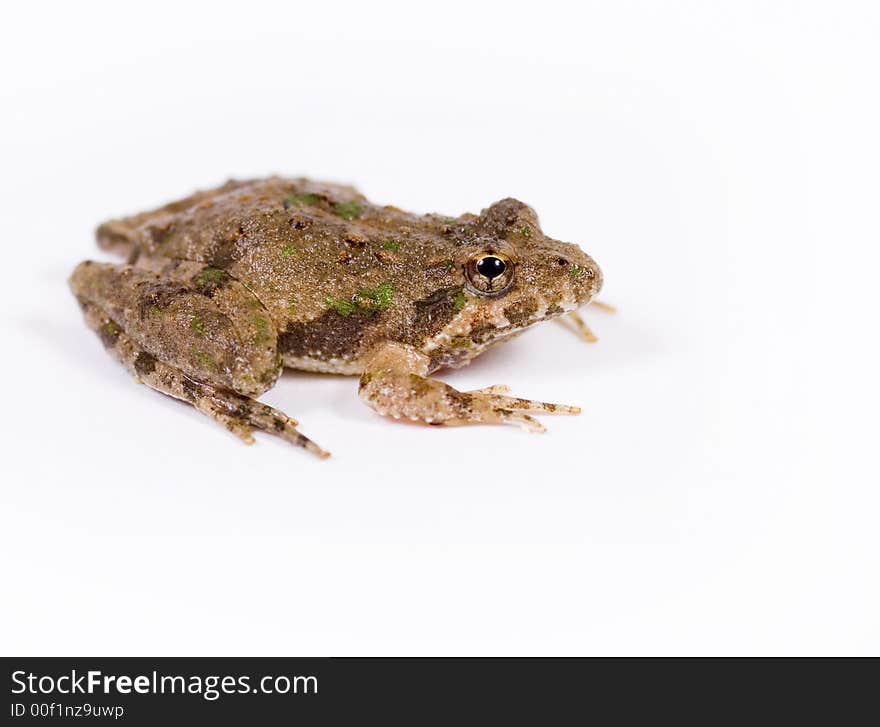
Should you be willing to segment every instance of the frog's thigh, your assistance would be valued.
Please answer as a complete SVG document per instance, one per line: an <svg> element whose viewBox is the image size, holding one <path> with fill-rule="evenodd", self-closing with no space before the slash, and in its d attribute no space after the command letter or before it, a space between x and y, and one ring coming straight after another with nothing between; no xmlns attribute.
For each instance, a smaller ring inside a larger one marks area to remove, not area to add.
<svg viewBox="0 0 880 727"><path fill-rule="evenodd" d="M232 279L223 271L200 266L194 271L187 271L191 278L178 277L125 265L113 265L85 262L76 268L70 280L71 288L79 300L94 305L143 350L157 360L174 367L196 381L226 388L247 396L257 396L274 384L281 372L281 359L276 349L277 335L273 322L258 300L240 283Z"/></svg>
<svg viewBox="0 0 880 727"><path fill-rule="evenodd" d="M360 381L359 396L369 406L382 415L439 425L490 424L516 424L530 431L544 431L543 425L527 413L558 414L578 414L579 408L516 398L504 395L508 387L496 386L469 392L461 392L438 380L428 378L429 358L406 345L390 343L381 347L370 357Z"/></svg>

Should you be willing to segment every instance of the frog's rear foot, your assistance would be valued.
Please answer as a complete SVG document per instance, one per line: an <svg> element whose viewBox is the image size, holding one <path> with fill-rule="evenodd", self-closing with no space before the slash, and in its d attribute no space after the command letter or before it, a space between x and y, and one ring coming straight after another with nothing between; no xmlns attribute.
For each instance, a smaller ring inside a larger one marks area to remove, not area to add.
<svg viewBox="0 0 880 727"><path fill-rule="evenodd" d="M241 394L209 384L195 381L176 368L157 359L146 352L97 306L81 299L80 303L87 323L99 336L105 345L138 380L159 391L192 404L195 408L213 418L249 445L254 442L253 431L258 430L277 436L322 458L329 457L328 453L296 429L297 422L280 411Z"/></svg>
<svg viewBox="0 0 880 727"><path fill-rule="evenodd" d="M252 431L257 430L273 434L322 458L327 458L330 454L296 429L297 422L279 410L242 395L188 379L182 374L175 372L184 379L183 384L189 396L188 400L199 410L218 421L248 445L254 442Z"/></svg>

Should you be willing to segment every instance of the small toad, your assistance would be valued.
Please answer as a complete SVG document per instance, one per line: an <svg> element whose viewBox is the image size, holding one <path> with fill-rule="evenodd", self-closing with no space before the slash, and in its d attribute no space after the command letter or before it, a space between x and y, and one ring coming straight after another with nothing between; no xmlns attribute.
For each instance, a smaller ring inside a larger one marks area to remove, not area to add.
<svg viewBox="0 0 880 727"><path fill-rule="evenodd" d="M80 263L69 280L87 321L105 345L136 378L159 391L188 402L250 444L254 429L272 433L323 458L328 453L297 430L295 420L256 399L274 385L284 368L359 376L359 397L379 414L436 425L515 424L531 431L544 431L534 414L578 414L579 408L510 397L506 385L461 392L430 375L442 367L461 367L488 348L517 335L537 323L566 314L588 340L592 334L575 312L596 297L603 283L599 267L580 247L545 237L532 208L512 198L496 202L477 215L418 215L371 203L351 187L306 180L275 178L231 182L147 212L106 222L96 230L99 247L127 256L126 264Z"/></svg>

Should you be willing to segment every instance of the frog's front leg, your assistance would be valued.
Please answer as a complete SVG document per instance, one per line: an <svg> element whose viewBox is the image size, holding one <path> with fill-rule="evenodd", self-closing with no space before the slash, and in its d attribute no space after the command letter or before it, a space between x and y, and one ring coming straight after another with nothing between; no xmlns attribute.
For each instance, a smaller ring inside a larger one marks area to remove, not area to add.
<svg viewBox="0 0 880 727"><path fill-rule="evenodd" d="M584 320L578 311L573 311L556 320L572 330L580 337L588 343L595 343L599 340ZM606 313L616 313L617 309L612 305L599 301L592 300L590 304L592 308L601 310Z"/></svg>
<svg viewBox="0 0 880 727"><path fill-rule="evenodd" d="M382 415L439 425L492 424L515 424L529 431L544 432L544 426L529 414L579 414L579 407L546 403L507 396L508 387L497 385L463 393L440 381L426 377L430 366L429 358L412 347L397 343L389 343L382 346L371 355L360 380L359 395L364 402Z"/></svg>
<svg viewBox="0 0 880 727"><path fill-rule="evenodd" d="M254 399L276 381L282 369L271 321L262 305L242 285L217 269L181 266L180 274L172 277L124 265L111 265L86 262L77 267L69 282L79 301L87 323L99 336L107 349L140 381L157 390L190 403L248 443L253 442L252 430L267 431L325 458L328 454L296 429L297 422L277 410Z"/></svg>

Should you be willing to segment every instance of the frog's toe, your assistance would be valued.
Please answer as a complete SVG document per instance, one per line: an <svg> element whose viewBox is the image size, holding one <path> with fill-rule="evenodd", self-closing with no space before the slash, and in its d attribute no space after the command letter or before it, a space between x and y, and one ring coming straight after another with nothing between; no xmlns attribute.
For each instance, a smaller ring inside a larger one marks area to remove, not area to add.
<svg viewBox="0 0 880 727"><path fill-rule="evenodd" d="M253 445L256 440L252 433L253 429L237 420L217 413L213 418L220 423L229 431L240 439L244 443L248 445Z"/></svg>
<svg viewBox="0 0 880 727"><path fill-rule="evenodd" d="M277 409L236 393L216 388L209 385L191 382L190 387L193 404L200 410L214 418L245 442L251 444L254 440L252 433L255 429L277 436L322 458L327 458L330 454L296 429L296 421Z"/></svg>
<svg viewBox="0 0 880 727"><path fill-rule="evenodd" d="M515 425L531 433L542 433L546 431L546 427L536 419L528 414L519 411L515 411L504 409L495 409L502 423Z"/></svg>
<svg viewBox="0 0 880 727"><path fill-rule="evenodd" d="M581 412L580 407L569 405L550 403L509 396L505 395L510 391L509 385L494 385L466 392L492 408L542 414L577 415Z"/></svg>
<svg viewBox="0 0 880 727"><path fill-rule="evenodd" d="M568 328L585 341L589 343L594 343L598 341L598 337L593 332L578 311L573 311L555 320ZM617 312L616 307L604 302L594 300L589 303L591 309L597 309L612 314Z"/></svg>
<svg viewBox="0 0 880 727"><path fill-rule="evenodd" d="M510 386L501 384L503 385L494 385L466 392L473 395L492 395L505 394L510 391Z"/></svg>
<svg viewBox="0 0 880 727"><path fill-rule="evenodd" d="M573 311L557 320L571 330L583 340L589 343L596 343L598 338L583 319L578 312Z"/></svg>
<svg viewBox="0 0 880 727"><path fill-rule="evenodd" d="M577 406L551 403L501 395L490 395L488 398L492 406L505 409L540 414L569 415L580 415L581 409Z"/></svg>
<svg viewBox="0 0 880 727"><path fill-rule="evenodd" d="M301 433L293 426L285 423L283 426L276 420L274 424L274 429L273 433L290 443L303 448L321 458L325 459L329 457L330 453L322 448L313 441Z"/></svg>
<svg viewBox="0 0 880 727"><path fill-rule="evenodd" d="M251 401L245 408L243 413L251 427L277 436L294 445L305 449L323 459L329 457L330 453L323 449L313 441L297 430L297 421L288 416L281 411L270 406L257 402Z"/></svg>

